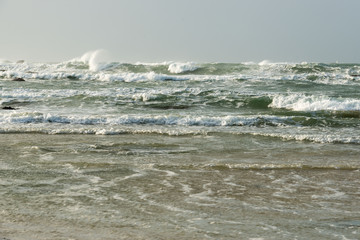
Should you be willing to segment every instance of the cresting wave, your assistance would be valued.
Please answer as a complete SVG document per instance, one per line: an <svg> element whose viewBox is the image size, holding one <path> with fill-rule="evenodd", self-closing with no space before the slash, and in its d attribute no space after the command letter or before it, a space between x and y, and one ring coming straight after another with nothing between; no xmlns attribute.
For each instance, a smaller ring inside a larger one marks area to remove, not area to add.
<svg viewBox="0 0 360 240"><path fill-rule="evenodd" d="M210 134L214 133L223 134L245 134L289 140L306 141L322 143L341 143L360 144L360 132L356 130L359 123L349 123L345 128L346 124L333 122L325 123L326 120L316 117L288 116L225 116L221 117L207 116L196 116L188 115L180 116L175 114L163 115L152 115L148 114L138 115L110 115L106 116L92 115L87 116L70 114L63 115L49 114L45 114L38 112L10 112L0 115L0 133L28 133L65 134L98 134L103 135L126 134L148 134L187 135ZM332 126L342 126L342 128L332 128Z"/></svg>
<svg viewBox="0 0 360 240"><path fill-rule="evenodd" d="M49 114L43 114L39 112L22 112L17 113L2 114L0 117L0 123L6 124L9 123L13 124L17 123L28 124L52 123L69 124L96 125L127 125L131 124L142 125L163 125L192 126L259 126L263 125L274 126L284 125L285 122L289 121L289 117L259 116L247 116L249 117L235 116L214 117L210 116L193 116L189 115L187 116L165 115L137 115L107 116L80 116L82 115L62 116Z"/></svg>
<svg viewBox="0 0 360 240"><path fill-rule="evenodd" d="M306 114L297 115L290 112L279 112L278 115L237 115L237 114L218 116L212 116L211 114L203 115L194 115L186 113L150 114L95 114L97 113L89 114L63 113L57 113L53 111L45 113L35 111L29 112L16 110L4 112L0 115L0 123L4 124L11 123L29 124L32 123L49 123L72 124L95 125L127 125L131 124L140 125L153 125L176 126L203 126L207 127L216 126L228 126L283 127L289 126L308 127L359 127L360 111L349 111L321 112L317 112ZM175 107L162 106L163 112L167 109L171 109L179 111L182 110L183 106ZM154 109L161 109L157 105Z"/></svg>
<svg viewBox="0 0 360 240"><path fill-rule="evenodd" d="M90 71L100 71L105 69L109 67L108 66L106 62L107 56L108 55L106 51L101 49L97 50L88 52L79 58L71 59L73 60L68 61L68 63L74 63L72 64L80 63L87 64L89 68Z"/></svg>
<svg viewBox="0 0 360 240"><path fill-rule="evenodd" d="M195 63L189 62L185 63L173 63L169 64L169 65L168 69L170 73L174 73L178 74L179 73L190 72L195 70L198 69L198 68Z"/></svg>
<svg viewBox="0 0 360 240"><path fill-rule="evenodd" d="M32 133L55 135L62 134L97 135L122 135L126 134L135 135L151 134L169 136L204 136L219 135L223 136L227 134L243 136L251 136L270 139L279 139L283 141L297 141L318 143L322 144L326 143L337 144L351 144L360 145L359 131L354 133L350 128L345 131L346 135L341 135L340 132L336 131L320 129L318 133L312 133L309 129L303 128L298 129L286 128L284 132L277 131L273 132L269 131L269 129L251 128L229 129L224 130L218 126L207 127L199 126L191 126L187 128L182 128L178 126L150 125L143 125L139 126L129 125L119 125L115 126L101 125L67 125L55 123L49 124L3 124L0 128L0 134L9 134Z"/></svg>
<svg viewBox="0 0 360 240"><path fill-rule="evenodd" d="M283 108L292 110L297 111L351 111L360 112L360 100L351 98L340 98L330 97L322 95L308 95L301 93L299 94L277 95L273 96L272 102L268 107L277 108Z"/></svg>

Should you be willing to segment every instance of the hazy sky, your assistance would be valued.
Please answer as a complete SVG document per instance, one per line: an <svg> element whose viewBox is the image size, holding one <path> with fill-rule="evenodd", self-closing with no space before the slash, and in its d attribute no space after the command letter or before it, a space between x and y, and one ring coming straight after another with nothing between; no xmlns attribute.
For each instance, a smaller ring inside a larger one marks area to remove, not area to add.
<svg viewBox="0 0 360 240"><path fill-rule="evenodd" d="M193 61L198 62L236 62L269 60L276 62L303 62L360 62L360 0L0 0L0 59L36 61L62 61L77 57L90 50L103 49L107 50L114 60L125 62Z"/></svg>

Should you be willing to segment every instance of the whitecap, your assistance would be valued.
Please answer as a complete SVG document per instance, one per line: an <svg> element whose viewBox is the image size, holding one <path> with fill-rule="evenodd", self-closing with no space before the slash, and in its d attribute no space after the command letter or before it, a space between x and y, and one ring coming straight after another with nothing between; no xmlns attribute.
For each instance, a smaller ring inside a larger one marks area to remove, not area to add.
<svg viewBox="0 0 360 240"><path fill-rule="evenodd" d="M70 62L81 62L85 64L88 64L89 68L90 71L94 71L95 72L103 70L108 67L109 57L107 51L103 49L99 49L94 51L89 51L84 54L79 58L75 58L69 61Z"/></svg>
<svg viewBox="0 0 360 240"><path fill-rule="evenodd" d="M187 72L193 71L197 69L198 69L198 67L195 63L191 62L187 62L183 63L176 62L174 63L169 64L168 71L171 73L175 73L177 74Z"/></svg>
<svg viewBox="0 0 360 240"><path fill-rule="evenodd" d="M360 100L356 99L346 98L333 98L326 96L322 95L314 96L316 95L294 94L284 95L280 94L274 96L272 102L268 107L275 108L283 108L292 110L297 111L321 111L325 110L330 111L360 111Z"/></svg>

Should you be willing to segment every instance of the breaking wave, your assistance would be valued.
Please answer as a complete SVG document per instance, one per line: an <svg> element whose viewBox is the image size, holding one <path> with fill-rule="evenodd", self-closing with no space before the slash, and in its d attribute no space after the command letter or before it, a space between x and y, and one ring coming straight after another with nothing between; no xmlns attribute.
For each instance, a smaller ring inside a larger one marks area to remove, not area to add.
<svg viewBox="0 0 360 240"><path fill-rule="evenodd" d="M360 111L360 99L342 98L337 98L320 95L319 96L313 95L307 95L300 93L302 94L277 95L273 98L272 102L268 107L277 108L283 108L292 110L297 111Z"/></svg>
<svg viewBox="0 0 360 240"><path fill-rule="evenodd" d="M229 116L220 117L204 116L195 116L157 115L134 115L112 116L98 116L54 115L49 113L45 114L38 112L19 112L15 113L3 114L0 118L0 123L6 124L7 123L18 123L29 124L50 123L71 124L94 125L127 125L131 124L142 125L166 125L189 126L259 126L264 125L276 126L283 125L285 121L287 121L288 117L258 116L249 117Z"/></svg>
<svg viewBox="0 0 360 240"><path fill-rule="evenodd" d="M100 50L90 51L84 54L79 58L76 58L69 61L71 63L76 63L78 62L89 65L88 66L90 71L94 71L95 72L103 70L107 68L108 64L108 55L106 51L101 49Z"/></svg>
<svg viewBox="0 0 360 240"><path fill-rule="evenodd" d="M198 68L195 63L189 62L185 63L171 63L168 68L168 70L170 73L174 73L178 74L181 73L190 72L195 70L198 69Z"/></svg>

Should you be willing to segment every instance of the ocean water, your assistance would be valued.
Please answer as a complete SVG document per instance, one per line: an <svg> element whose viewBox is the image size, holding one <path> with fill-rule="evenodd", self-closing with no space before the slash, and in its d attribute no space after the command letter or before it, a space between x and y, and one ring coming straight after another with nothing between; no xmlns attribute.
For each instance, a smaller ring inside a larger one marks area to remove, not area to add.
<svg viewBox="0 0 360 240"><path fill-rule="evenodd" d="M324 63L273 63L265 61L260 63L205 63L183 62L140 63L101 62L97 52L89 52L82 57L59 63L0 62L0 239L264 239L360 239L360 64ZM21 77L26 81L11 81Z"/></svg>

